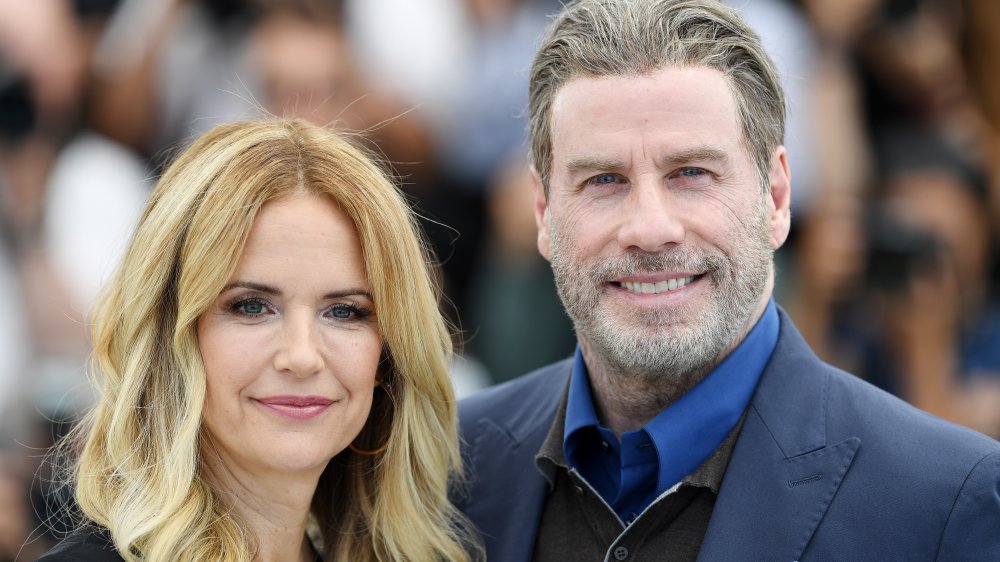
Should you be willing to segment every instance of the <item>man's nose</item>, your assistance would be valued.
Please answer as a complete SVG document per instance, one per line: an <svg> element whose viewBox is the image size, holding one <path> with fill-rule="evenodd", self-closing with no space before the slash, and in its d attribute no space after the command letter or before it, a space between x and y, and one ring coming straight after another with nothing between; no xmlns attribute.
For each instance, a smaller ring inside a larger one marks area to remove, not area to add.
<svg viewBox="0 0 1000 562"><path fill-rule="evenodd" d="M623 249L634 248L649 252L659 251L668 246L682 242L685 235L685 228L674 197L665 186L651 179L634 183L628 195L623 202L621 223L618 233L618 241Z"/></svg>
<svg viewBox="0 0 1000 562"><path fill-rule="evenodd" d="M274 367L281 372L287 372L299 377L305 377L319 372L323 367L323 356L320 349L321 344L315 317L310 311L300 310L288 311L283 319L280 347L274 357Z"/></svg>

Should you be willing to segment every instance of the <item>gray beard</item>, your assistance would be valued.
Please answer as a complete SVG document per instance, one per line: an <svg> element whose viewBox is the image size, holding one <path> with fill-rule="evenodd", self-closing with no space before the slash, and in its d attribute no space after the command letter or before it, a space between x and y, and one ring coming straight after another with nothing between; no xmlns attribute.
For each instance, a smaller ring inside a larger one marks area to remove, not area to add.
<svg viewBox="0 0 1000 562"><path fill-rule="evenodd" d="M696 248L682 247L659 253L634 251L590 265L574 260L571 242L562 236L554 221L550 222L552 251L551 259L557 290L581 340L585 341L610 373L659 381L673 387L689 387L723 359L738 343L750 327L751 318L761 302L769 280L773 258L769 230L763 207L734 234L743 241L731 256L716 249L700 250ZM601 305L602 288L608 280L632 274L667 270L682 271L706 271L705 280L716 288L707 309L632 310L626 315L614 313Z"/></svg>

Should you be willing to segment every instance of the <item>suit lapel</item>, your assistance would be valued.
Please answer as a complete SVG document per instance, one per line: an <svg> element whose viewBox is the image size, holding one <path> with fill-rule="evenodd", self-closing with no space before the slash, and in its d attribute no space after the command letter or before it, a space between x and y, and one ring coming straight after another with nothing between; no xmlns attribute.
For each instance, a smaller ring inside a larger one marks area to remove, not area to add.
<svg viewBox="0 0 1000 562"><path fill-rule="evenodd" d="M751 412L747 417L714 509L699 557L699 561L732 560L739 559L789 561L799 560L849 469L860 442L855 438L796 457L783 458L758 414Z"/></svg>
<svg viewBox="0 0 1000 562"><path fill-rule="evenodd" d="M468 497L477 499L465 506L464 512L477 526L482 536L488 559L492 562L522 562L531 559L549 485L536 465L534 459L552 425L557 408L563 396L572 364L568 359L518 382L525 385L526 392L517 393L515 400L502 400L503 408L475 421L476 429L466 434L475 436L473 442L467 444L469 452Z"/></svg>
<svg viewBox="0 0 1000 562"><path fill-rule="evenodd" d="M826 443L826 422L828 372L807 346L786 315L782 314L778 345L756 391L726 472L699 556L700 561L751 559L790 561L799 559L813 536L849 469L861 442L856 436L837 443Z"/></svg>
<svg viewBox="0 0 1000 562"><path fill-rule="evenodd" d="M466 511L471 520L480 522L479 528L491 561L525 561L531 558L547 491L548 484L537 469L533 459L549 427L541 427L541 438L520 442L513 440L509 434L488 420L483 420L477 441L473 446L476 472L474 486L485 484L493 497L486 501L482 500L482 492L470 489L470 496L481 498L469 505Z"/></svg>

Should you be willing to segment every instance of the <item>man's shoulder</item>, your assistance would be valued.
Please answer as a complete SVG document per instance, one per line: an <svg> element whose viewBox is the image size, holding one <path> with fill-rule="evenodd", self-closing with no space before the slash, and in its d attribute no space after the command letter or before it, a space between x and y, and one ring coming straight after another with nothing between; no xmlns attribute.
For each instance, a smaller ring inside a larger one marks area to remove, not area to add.
<svg viewBox="0 0 1000 562"><path fill-rule="evenodd" d="M995 528L1000 519L1000 443L984 435L934 416L918 409L853 375L830 368L827 386L826 430L828 455L833 459L837 448L854 449L853 459L826 515L831 524L819 528L811 547L817 553L842 549L845 535L851 535L855 545L876 549L878 542L894 536L900 525L906 525L915 535L908 538L893 538L895 553L902 559L916 559L919 553L936 552L938 560L996 560L1000 550ZM788 462L809 462L807 454Z"/></svg>
<svg viewBox="0 0 1000 562"><path fill-rule="evenodd" d="M876 451L886 453L873 455L889 463L897 461L921 467L946 465L980 458L1000 449L1000 443L984 435L941 419L916 408L893 395L856 376L826 363L815 355L787 317L783 315L779 342L752 403L783 451L790 455L803 454L825 444L831 444L855 437L860 439L870 458ZM946 451L952 459L940 459Z"/></svg>
<svg viewBox="0 0 1000 562"><path fill-rule="evenodd" d="M786 560L807 556L817 559L1000 560L996 530L1000 515L1000 442L927 414L857 377L826 364L814 355L789 322L784 322L783 335L753 399L724 478L703 551L707 559L732 559L738 552L729 545L740 544L746 558L763 559L779 550L788 552ZM796 546L788 540L795 535L808 538Z"/></svg>
<svg viewBox="0 0 1000 562"><path fill-rule="evenodd" d="M509 428L531 427L548 417L551 422L551 415L555 410L561 398L572 368L572 358L545 366L508 382L482 390L463 399L459 402L460 424L464 432L484 420Z"/></svg>
<svg viewBox="0 0 1000 562"><path fill-rule="evenodd" d="M831 440L850 435L859 436L867 446L897 450L901 455L893 455L912 467L925 467L941 470L948 466L968 468L970 462L974 464L986 456L1000 452L1000 443L982 434L925 412L849 373L830 368L828 395L827 429Z"/></svg>

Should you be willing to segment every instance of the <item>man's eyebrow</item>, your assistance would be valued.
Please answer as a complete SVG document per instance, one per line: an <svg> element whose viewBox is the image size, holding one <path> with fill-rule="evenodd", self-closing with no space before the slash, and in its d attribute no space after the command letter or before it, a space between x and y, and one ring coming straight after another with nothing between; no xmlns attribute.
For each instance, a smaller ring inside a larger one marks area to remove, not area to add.
<svg viewBox="0 0 1000 562"><path fill-rule="evenodd" d="M728 156L726 152L715 147L709 146L700 146L668 154L662 161L663 167L670 167L691 162L706 161L728 161Z"/></svg>
<svg viewBox="0 0 1000 562"><path fill-rule="evenodd" d="M692 162L703 161L728 161L728 156L726 152L713 146L699 146L668 154L662 161L665 168ZM623 161L618 159L595 156L582 156L569 159L565 167L571 176L584 172L597 171L620 172L627 168L627 164Z"/></svg>
<svg viewBox="0 0 1000 562"><path fill-rule="evenodd" d="M599 170L603 171L618 172L624 170L626 166L625 162L617 159L588 156L582 156L569 159L566 165L567 171L572 176L587 171L594 171Z"/></svg>

